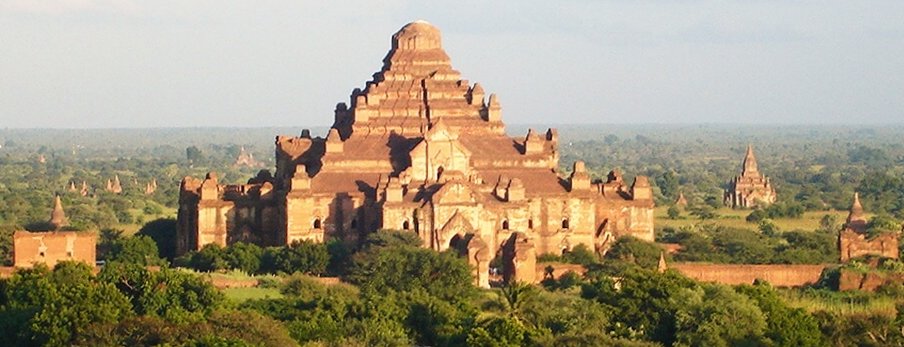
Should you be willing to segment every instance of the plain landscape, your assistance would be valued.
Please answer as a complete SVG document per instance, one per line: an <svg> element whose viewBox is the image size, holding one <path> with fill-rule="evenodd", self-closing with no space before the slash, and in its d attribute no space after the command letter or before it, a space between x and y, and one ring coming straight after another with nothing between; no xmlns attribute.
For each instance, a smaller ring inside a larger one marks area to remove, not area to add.
<svg viewBox="0 0 904 347"><path fill-rule="evenodd" d="M12 231L41 227L50 215L54 196L60 196L70 222L67 229L99 233L98 258L109 264L96 276L75 263L57 267L50 276L32 276L49 269L24 270L3 282L5 345L36 338L49 344L92 344L108 341L187 343L194 328L211 334L208 339L255 344L360 345L604 345L691 344L714 342L786 345L894 345L903 338L899 330L904 286L892 282L873 292L836 291L826 274L821 282L799 288L774 288L765 283L735 287L693 281L670 271L661 274L656 271L662 248L637 240L621 240L603 256L587 250L540 256L547 261L582 264L588 271L543 281L541 286L507 285L489 290L473 288L467 264L450 254L408 249L419 242L398 231L379 231L361 245L302 244L273 249L238 243L222 249L212 246L176 259L173 244L181 178L216 171L225 183L242 183L262 169L273 169L273 134L299 134L302 128L76 129L0 130L0 221L4 235L0 243L4 264L11 265ZM668 262L760 264L839 264L838 237L856 191L869 215L899 225L904 213L904 131L903 127L668 125L560 126L561 174L566 177L572 161L582 157L594 179L614 169L649 177L654 190L656 242L682 247L666 256ZM767 209L731 209L721 201L728 180L739 173L746 146L754 145L761 171L772 179L779 201ZM63 303L82 309L21 320ZM135 283L182 283L164 291L134 288ZM894 272L904 269L900 262L889 261L873 271ZM98 306L97 298L111 293L124 303ZM103 188L115 176L121 181L122 193L110 193ZM260 163L248 166L235 164L243 150ZM612 291L612 275L631 290ZM514 126L508 131L523 134L529 126ZM688 205L675 208L679 194L685 197ZM163 270L148 272L146 265L163 266ZM843 265L865 269L868 262ZM157 182L155 191L146 191L150 181ZM55 289L33 292L36 285ZM440 278L423 277L428 273L441 273ZM93 294L67 295L72 290ZM81 195L82 181L90 188Z"/></svg>

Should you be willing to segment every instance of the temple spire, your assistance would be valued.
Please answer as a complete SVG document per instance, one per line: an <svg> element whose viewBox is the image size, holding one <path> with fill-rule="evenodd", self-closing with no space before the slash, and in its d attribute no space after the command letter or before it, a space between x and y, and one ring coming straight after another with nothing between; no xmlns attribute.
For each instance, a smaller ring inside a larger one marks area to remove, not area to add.
<svg viewBox="0 0 904 347"><path fill-rule="evenodd" d="M664 273L667 269L667 265L663 250L660 253L660 257L658 262L657 271L660 273Z"/></svg>
<svg viewBox="0 0 904 347"><path fill-rule="evenodd" d="M864 213L863 208L859 199L859 195L856 191L853 197L853 201L850 210L849 215L846 221L846 227L859 231L865 231L866 225L866 219Z"/></svg>
<svg viewBox="0 0 904 347"><path fill-rule="evenodd" d="M754 153L752 145L748 144L746 154L743 163L743 169L742 176L746 176L750 174L754 174L758 173L758 167Z"/></svg>
<svg viewBox="0 0 904 347"><path fill-rule="evenodd" d="M54 202L54 207L51 213L49 224L53 225L54 230L58 230L62 227L67 226L68 224L62 204L60 196L56 194Z"/></svg>

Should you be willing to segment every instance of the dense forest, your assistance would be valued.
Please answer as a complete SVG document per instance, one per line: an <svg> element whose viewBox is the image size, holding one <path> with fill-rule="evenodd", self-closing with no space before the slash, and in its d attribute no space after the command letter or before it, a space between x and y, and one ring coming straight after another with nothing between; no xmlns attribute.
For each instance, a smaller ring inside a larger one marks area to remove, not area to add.
<svg viewBox="0 0 904 347"><path fill-rule="evenodd" d="M222 182L239 183L273 166L273 139L276 134L299 134L301 128L201 129L0 130L0 262L10 264L12 231L45 229L55 195L61 195L71 230L99 232L98 256L107 263L98 274L84 265L65 263L51 269L21 270L0 282L0 346L30 345L347 346L738 346L904 346L904 286L886 285L876 293L835 292L827 282L803 289L775 289L767 283L735 287L694 282L673 271L655 272L661 247L632 239L620 239L604 257L581 247L565 255L543 255L544 259L585 265L587 275L569 274L536 286L515 283L484 291L472 286L468 264L456 255L418 248L417 240L404 233L383 230L359 245L298 243L284 247L265 248L239 243L224 249L212 246L176 258L172 245L180 179L217 171ZM594 177L600 178L619 168L629 181L636 175L649 175L657 205L657 241L682 245L681 251L668 256L668 261L771 264L821 264L838 262L837 233L856 190L877 229L900 227L904 210L904 127L650 125L646 126L570 126L559 128L561 170L565 176L575 160L584 160ZM773 180L780 201L768 209L732 210L722 206L722 192L728 180L739 173L746 145L754 145L761 171ZM256 280L255 288L216 289L207 280L213 275ZM258 167L234 165L242 147L262 164ZM881 271L904 272L903 263L888 261ZM107 181L119 177L122 193L106 191ZM672 206L680 192L690 201L687 207ZM514 126L509 134L526 134L526 126ZM145 191L151 181L157 181L156 191Z"/></svg>

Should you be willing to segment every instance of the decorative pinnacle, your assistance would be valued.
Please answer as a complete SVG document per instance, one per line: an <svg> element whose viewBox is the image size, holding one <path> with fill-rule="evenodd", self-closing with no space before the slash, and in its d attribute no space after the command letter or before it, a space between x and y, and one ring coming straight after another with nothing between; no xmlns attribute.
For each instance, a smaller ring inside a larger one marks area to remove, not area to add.
<svg viewBox="0 0 904 347"><path fill-rule="evenodd" d="M49 222L54 228L58 230L62 227L67 225L67 222L64 210L62 204L60 196L56 194L54 201L54 207L51 213L51 217Z"/></svg>
<svg viewBox="0 0 904 347"><path fill-rule="evenodd" d="M743 164L743 174L754 173L758 173L758 167L754 153L752 145L749 144L746 153Z"/></svg>

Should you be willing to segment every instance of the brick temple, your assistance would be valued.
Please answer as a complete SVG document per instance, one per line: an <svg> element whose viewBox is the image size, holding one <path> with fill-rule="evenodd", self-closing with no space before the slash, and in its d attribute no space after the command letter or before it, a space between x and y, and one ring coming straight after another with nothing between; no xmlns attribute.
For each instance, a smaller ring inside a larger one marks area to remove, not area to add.
<svg viewBox="0 0 904 347"><path fill-rule="evenodd" d="M497 256L506 258L510 268L527 277L538 254L561 253L582 244L603 253L618 237L628 235L653 242L653 200L649 180L641 175L629 183L615 170L604 180L592 180L582 161L574 162L568 174L559 171L558 135L555 129L512 137L506 134L500 101L496 94L487 94L480 84L467 82L454 68L442 46L440 30L423 21L407 24L392 37L392 46L381 68L365 86L352 92L349 103L339 103L335 110L335 119L325 138L311 136L307 130L297 137L276 137L276 173L264 170L245 184L222 185L214 172L201 179L186 177L182 182L178 220L178 249L181 254L212 243L224 246L238 241L269 245L284 245L300 239L322 242L335 238L353 242L382 228L415 232L427 247L437 250L456 249L474 265L477 283L486 287L488 263Z"/></svg>
<svg viewBox="0 0 904 347"><path fill-rule="evenodd" d="M742 164L742 171L740 175L735 177L728 182L728 188L724 194L724 204L733 208L747 208L764 207L775 203L777 199L777 194L768 177L759 172L757 162L752 145L748 145L745 157Z"/></svg>
<svg viewBox="0 0 904 347"><path fill-rule="evenodd" d="M859 194L855 192L849 214L838 236L838 243L841 262L846 262L852 259L865 256L875 256L887 258L898 259L899 255L898 239L899 235L899 230L894 230L890 232L881 233L877 235L869 235L868 228L868 222L859 198Z"/></svg>

